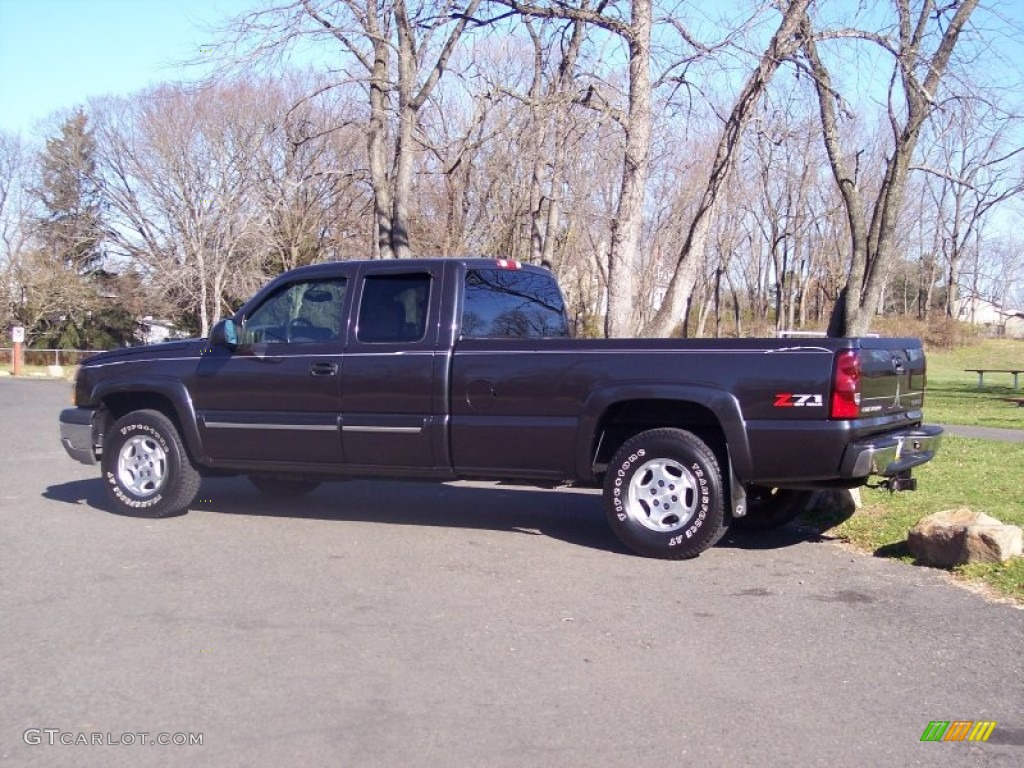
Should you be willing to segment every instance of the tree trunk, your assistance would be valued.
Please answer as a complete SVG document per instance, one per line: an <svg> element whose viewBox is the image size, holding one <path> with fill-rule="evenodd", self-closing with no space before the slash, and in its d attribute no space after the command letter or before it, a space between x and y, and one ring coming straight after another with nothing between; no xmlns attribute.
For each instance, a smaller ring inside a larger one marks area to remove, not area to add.
<svg viewBox="0 0 1024 768"><path fill-rule="evenodd" d="M960 33L979 0L963 0L956 10L943 32L935 52L929 58L920 49L932 35L927 26L933 17L940 18L942 11L936 11L932 2L925 2L916 21L911 16L909 0L897 0L899 23L897 48L895 53L904 103L898 108L890 104L889 118L893 129L893 145L872 211L871 220L867 224L856 171L851 172L847 162L848 153L842 151L835 108L836 92L833 88L829 71L820 58L809 20L805 18L803 33L803 49L814 77L826 149L833 174L842 197L850 226L852 255L846 283L835 306L829 325L829 336L858 336L866 333L881 304L884 287L894 256L893 244L911 162L923 124L936 107L935 99ZM926 72L923 82L917 80L918 71Z"/></svg>
<svg viewBox="0 0 1024 768"><path fill-rule="evenodd" d="M799 46L797 35L810 0L793 0L786 9L779 27L773 36L757 67L745 83L727 120L717 148L710 175L695 215L681 249L664 300L652 321L643 332L645 336L667 336L676 327L689 304L696 279L706 248L708 235L720 198L720 194L730 175L741 136L753 110L777 69Z"/></svg>
<svg viewBox="0 0 1024 768"><path fill-rule="evenodd" d="M369 92L370 112L367 134L369 170L374 201L375 239L374 243L375 259L393 258L391 217L392 209L391 182L388 169L387 129L390 53L388 41L382 37L378 22L378 12L374 2L367 12L367 30L373 38L373 60L370 72Z"/></svg>
<svg viewBox="0 0 1024 768"><path fill-rule="evenodd" d="M625 133L625 148L618 206L612 226L608 287L608 309L605 322L605 334L608 338L631 336L635 334L634 315L634 279L642 231L644 201L649 164L652 114L650 68L650 50L652 26L652 0L632 0L629 77L628 115L623 125Z"/></svg>

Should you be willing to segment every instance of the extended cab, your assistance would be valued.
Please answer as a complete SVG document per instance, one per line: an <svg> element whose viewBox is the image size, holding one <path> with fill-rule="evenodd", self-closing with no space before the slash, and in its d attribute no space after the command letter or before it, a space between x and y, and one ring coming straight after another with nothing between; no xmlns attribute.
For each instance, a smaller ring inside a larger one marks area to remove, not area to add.
<svg viewBox="0 0 1024 768"><path fill-rule="evenodd" d="M914 339L579 340L571 338L562 295L550 271L511 261L473 258L323 263L282 274L211 332L210 338L104 352L84 361L74 383L75 406L60 414L62 444L73 459L101 466L103 481L115 507L155 518L182 513L191 505L203 475L244 474L268 494L299 496L325 480L379 476L448 480L472 477L544 485L603 486L610 525L625 544L643 555L676 559L695 556L718 540L729 523L772 526L790 519L811 489L858 487L874 476L893 490L914 488L910 470L935 456L942 429L922 424L926 357Z"/></svg>

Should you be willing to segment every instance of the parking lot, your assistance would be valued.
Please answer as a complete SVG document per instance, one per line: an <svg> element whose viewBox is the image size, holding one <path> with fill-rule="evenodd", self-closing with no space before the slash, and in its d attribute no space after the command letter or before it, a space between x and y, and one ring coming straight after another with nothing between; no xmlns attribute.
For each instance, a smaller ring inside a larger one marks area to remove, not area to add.
<svg viewBox="0 0 1024 768"><path fill-rule="evenodd" d="M66 382L1 379L0 388L0 763L20 766L281 765L396 766L705 766L1020 765L1024 760L1024 611L955 587L939 572L860 555L794 527L768 536L732 536L694 561L664 562L634 557L616 543L595 492L534 490L475 483L442 485L357 481L327 485L300 501L269 501L241 478L206 480L190 514L169 520L132 519L107 512L98 470L73 463L58 444L57 414L70 400ZM922 732L934 720L985 720L998 722L987 743L921 743Z"/></svg>

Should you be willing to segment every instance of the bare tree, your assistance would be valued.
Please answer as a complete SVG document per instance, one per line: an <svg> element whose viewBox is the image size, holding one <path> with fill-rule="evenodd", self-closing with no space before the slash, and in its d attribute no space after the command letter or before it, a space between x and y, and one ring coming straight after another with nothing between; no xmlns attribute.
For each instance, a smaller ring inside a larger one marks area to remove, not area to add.
<svg viewBox="0 0 1024 768"><path fill-rule="evenodd" d="M735 154L744 130L776 70L798 50L800 41L799 30L810 0L792 0L785 6L779 26L769 42L756 67L744 83L725 122L712 165L698 208L691 222L675 263L673 274L661 306L651 322L642 332L648 336L666 336L671 334L686 313L707 245L709 233L721 198L721 193L735 164Z"/></svg>
<svg viewBox="0 0 1024 768"><path fill-rule="evenodd" d="M597 83L591 83L579 99L582 104L610 116L622 129L624 140L618 203L612 223L607 275L607 311L605 317L605 335L609 337L628 336L635 334L634 311L634 281L642 229L646 183L650 161L649 157L652 121L651 64L651 40L653 25L653 0L630 0L628 20L621 18L616 8L606 0L600 0L592 6L590 0L579 0L578 6L560 2L535 4L518 0L493 0L524 15L539 18L567 20L597 28L620 38L628 50L628 84L625 108L616 107L605 95Z"/></svg>
<svg viewBox="0 0 1024 768"><path fill-rule="evenodd" d="M927 173L926 186L935 209L937 246L946 264L945 314L949 317L955 316L964 258L983 225L1000 206L1024 193L1024 180L1019 159L1024 150L1011 139L1015 121L991 103L974 99L963 99L947 104L936 126L937 134L935 146L921 164L912 168ZM933 274L939 261L932 259Z"/></svg>
<svg viewBox="0 0 1024 768"><path fill-rule="evenodd" d="M19 271L21 262L28 250L30 226L29 201L24 193L28 168L27 154L19 137L0 131L0 324L5 328L23 297Z"/></svg>
<svg viewBox="0 0 1024 768"><path fill-rule="evenodd" d="M373 192L375 223L375 255L380 258L407 257L413 253L409 235L416 132L420 111L438 84L480 0L409 3L405 0L294 0L283 5L275 5L243 15L232 22L227 36L230 49L246 48L246 54L228 63L243 68L258 60L279 60L300 41L330 39L341 53L338 67L331 69L340 76L311 96L356 83L365 89L368 107L366 122L368 169Z"/></svg>
<svg viewBox="0 0 1024 768"><path fill-rule="evenodd" d="M248 242L258 224L259 210L253 200L258 153L263 139L263 122L253 119L250 102L259 95L252 85L234 89L205 90L192 94L173 88L161 87L141 98L135 110L121 103L119 111L111 110L102 126L104 191L117 219L109 234L114 245L142 266L155 285L181 307L195 313L200 332L205 334L223 313L229 283L246 292L258 270L251 269Z"/></svg>
<svg viewBox="0 0 1024 768"><path fill-rule="evenodd" d="M803 17L803 52L818 95L824 142L834 177L844 202L851 236L851 258L846 284L836 304L829 326L829 335L858 335L866 332L880 302L885 279L895 256L893 245L899 212L904 200L907 178L923 126L939 105L941 84L960 36L979 0L962 0L939 7L931 0L924 0L915 11L908 0L893 0L897 21L893 34L847 29L815 33L809 16ZM891 146L876 196L869 210L865 204L864 180L855 161L861 155L844 149L831 70L819 53L819 41L837 38L868 40L892 57L893 65L889 86L888 109Z"/></svg>
<svg viewBox="0 0 1024 768"><path fill-rule="evenodd" d="M365 174L360 171L363 138L357 126L346 124L356 110L340 93L335 100L308 101L303 98L318 87L314 78L294 76L261 89L262 99L252 105L253 112L264 119L267 130L258 144L255 158L253 200L260 210L253 235L254 246L264 253L264 271L271 274L318 261L341 258L350 251L365 253L365 237L360 237L360 230L365 230L370 198L364 192Z"/></svg>

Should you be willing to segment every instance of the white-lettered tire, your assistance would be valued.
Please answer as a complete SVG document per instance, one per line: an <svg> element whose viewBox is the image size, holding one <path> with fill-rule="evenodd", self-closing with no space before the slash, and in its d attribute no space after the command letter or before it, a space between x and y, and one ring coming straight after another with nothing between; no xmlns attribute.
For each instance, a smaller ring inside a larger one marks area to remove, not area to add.
<svg viewBox="0 0 1024 768"><path fill-rule="evenodd" d="M253 486L266 495L275 498L295 498L303 496L314 490L321 484L319 481L296 478L286 478L268 475L249 475L249 480Z"/></svg>
<svg viewBox="0 0 1024 768"><path fill-rule="evenodd" d="M135 516L161 518L181 514L187 511L198 490L201 478L188 456L175 426L162 412L146 409L131 412L119 419L105 436L101 463L103 478L109 496L118 512Z"/></svg>
<svg viewBox="0 0 1024 768"><path fill-rule="evenodd" d="M695 557L718 541L724 532L724 500L721 472L715 455L705 443L693 434L682 429L662 428L644 432L628 440L616 453L607 471L604 487L604 494L609 522L615 533L627 547L644 556L666 559L682 559Z"/></svg>
<svg viewBox="0 0 1024 768"><path fill-rule="evenodd" d="M813 491L796 489L784 489L755 486L748 489L746 502L748 510L743 517L735 518L733 524L737 529L750 530L770 530L781 527L796 518L806 509Z"/></svg>

